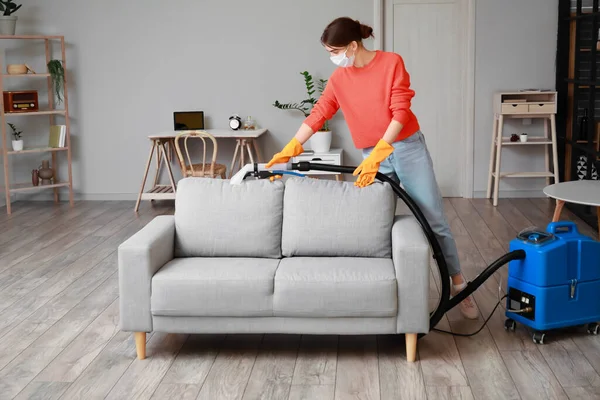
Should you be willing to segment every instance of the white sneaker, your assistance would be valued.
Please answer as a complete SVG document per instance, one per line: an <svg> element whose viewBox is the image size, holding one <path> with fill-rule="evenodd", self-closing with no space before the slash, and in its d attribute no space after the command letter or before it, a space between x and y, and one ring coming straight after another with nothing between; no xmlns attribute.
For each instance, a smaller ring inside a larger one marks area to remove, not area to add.
<svg viewBox="0 0 600 400"><path fill-rule="evenodd" d="M477 306L474 300L472 295L467 296L459 305L460 310L464 317L468 319L473 319L471 320L477 319L479 315L479 311ZM460 285L456 285L452 284L452 297L456 296L460 292L468 285L464 282Z"/></svg>

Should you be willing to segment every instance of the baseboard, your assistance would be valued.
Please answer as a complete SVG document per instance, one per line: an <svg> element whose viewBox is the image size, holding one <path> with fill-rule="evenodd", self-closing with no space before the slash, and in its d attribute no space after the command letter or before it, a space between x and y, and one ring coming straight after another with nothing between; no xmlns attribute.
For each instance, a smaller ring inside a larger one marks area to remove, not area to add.
<svg viewBox="0 0 600 400"><path fill-rule="evenodd" d="M500 191L498 197L501 198L543 198L547 197L540 188L539 190L516 190ZM487 198L487 191L474 191L473 198Z"/></svg>
<svg viewBox="0 0 600 400"><path fill-rule="evenodd" d="M88 193L74 193L74 200L77 201L137 201L138 193L106 193L102 194ZM37 194L33 195L29 194L19 194L14 197L12 201L51 201L54 199L52 191L51 193ZM68 193L60 193L60 197L61 201L68 201Z"/></svg>
<svg viewBox="0 0 600 400"><path fill-rule="evenodd" d="M138 193L74 193L74 199L84 201L137 201ZM499 198L543 198L547 197L542 190L511 190L507 191L500 191ZM26 194L19 194L14 196L12 201L49 201L53 200L53 193L40 194L34 194L36 195ZM485 191L475 191L473 194L473 198L486 198L487 192ZM61 193L61 199L67 199L67 194L65 193ZM5 205L3 198L0 202L0 206Z"/></svg>

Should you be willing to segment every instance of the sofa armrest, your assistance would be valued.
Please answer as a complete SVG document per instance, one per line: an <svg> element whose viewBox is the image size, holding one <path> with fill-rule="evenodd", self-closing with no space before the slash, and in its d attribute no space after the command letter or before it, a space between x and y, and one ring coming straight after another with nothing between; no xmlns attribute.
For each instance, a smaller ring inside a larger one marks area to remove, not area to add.
<svg viewBox="0 0 600 400"><path fill-rule="evenodd" d="M429 265L431 257L431 251L429 243L418 222L414 216L396 216L392 228L392 256L398 284L398 304L397 333L427 333L429 329L429 280L430 274Z"/></svg>
<svg viewBox="0 0 600 400"><path fill-rule="evenodd" d="M122 331L137 332L151 332L153 328L150 308L151 300L151 284L153 275L163 266L174 258L175 226L174 216L170 215L156 217L118 247L118 264L120 307L120 326Z"/></svg>

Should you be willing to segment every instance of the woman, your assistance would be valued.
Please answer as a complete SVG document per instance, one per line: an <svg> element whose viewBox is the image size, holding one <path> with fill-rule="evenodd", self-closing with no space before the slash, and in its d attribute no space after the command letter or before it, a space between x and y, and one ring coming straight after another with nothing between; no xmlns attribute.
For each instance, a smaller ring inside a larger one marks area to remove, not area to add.
<svg viewBox="0 0 600 400"><path fill-rule="evenodd" d="M464 289L466 283L461 273L456 245L444 212L442 199L434 174L432 162L416 117L411 110L411 101L415 93L410 87L410 79L401 57L394 52L372 51L365 48L361 41L372 36L372 28L345 17L332 21L323 32L321 42L330 54L331 61L339 67L332 74L320 98L291 141L267 163L267 167L277 163L286 163L291 158L303 152L302 144L341 108L356 147L362 150L364 160L353 173L358 176L354 185L361 187L371 185L378 171L400 183L420 207L436 235L446 257L451 278L453 295ZM478 309L470 295L459 306L465 318L474 319L478 318Z"/></svg>

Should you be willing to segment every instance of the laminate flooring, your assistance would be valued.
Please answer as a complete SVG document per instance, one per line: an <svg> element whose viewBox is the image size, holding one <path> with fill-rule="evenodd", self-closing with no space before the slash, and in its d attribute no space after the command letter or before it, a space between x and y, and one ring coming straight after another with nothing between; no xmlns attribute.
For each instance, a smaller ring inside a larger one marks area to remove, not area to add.
<svg viewBox="0 0 600 400"><path fill-rule="evenodd" d="M392 336L218 335L180 335L157 333L147 335L147 360L136 360L133 335L118 330L118 299L117 246L157 215L173 213L172 203L143 203L139 215L133 212L134 202L79 202L74 205L39 202L17 202L10 217L0 207L0 394L0 399L294 399L411 399L600 399L600 338L575 329L550 334L545 345L534 345L529 331L519 324L515 332L505 332L502 306L497 308L485 327L475 336L465 337L434 331L419 341L417 363L406 363L403 339ZM507 250L509 241L523 228L546 225L552 217L553 203L546 199L503 199L496 208L487 200L445 199L444 205L457 242L464 273L470 279ZM476 321L465 321L456 309L447 314L436 328L460 333L476 332L494 309L505 284L506 268L502 268L474 294L483 315ZM432 263L431 308L436 305L439 294L439 279ZM577 221L582 232L596 237L596 233L566 209L562 217Z"/></svg>

